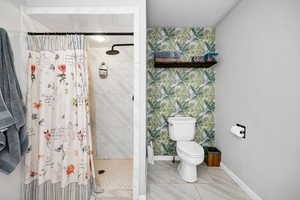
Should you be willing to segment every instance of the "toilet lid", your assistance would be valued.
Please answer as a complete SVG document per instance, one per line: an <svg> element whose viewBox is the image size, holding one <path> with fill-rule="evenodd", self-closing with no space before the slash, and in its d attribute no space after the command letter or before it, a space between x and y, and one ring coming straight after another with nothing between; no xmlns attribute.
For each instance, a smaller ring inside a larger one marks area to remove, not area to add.
<svg viewBox="0 0 300 200"><path fill-rule="evenodd" d="M203 147L197 143L193 141L185 141L183 142L178 142L177 145L178 150L179 150L187 154L188 155L193 157L202 156L204 153Z"/></svg>

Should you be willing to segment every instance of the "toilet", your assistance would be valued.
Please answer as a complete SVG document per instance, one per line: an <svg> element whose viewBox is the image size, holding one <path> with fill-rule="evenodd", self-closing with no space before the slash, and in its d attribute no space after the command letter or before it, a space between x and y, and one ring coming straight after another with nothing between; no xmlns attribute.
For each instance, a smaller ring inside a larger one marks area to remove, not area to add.
<svg viewBox="0 0 300 200"><path fill-rule="evenodd" d="M204 152L203 147L199 144L193 141L195 134L195 126L196 120L191 117L168 117L169 131L169 135L172 140L176 141L176 151L178 156L180 160L180 163L178 167L178 172L184 181L189 182L193 182L197 181L197 166L203 162L204 158Z"/></svg>

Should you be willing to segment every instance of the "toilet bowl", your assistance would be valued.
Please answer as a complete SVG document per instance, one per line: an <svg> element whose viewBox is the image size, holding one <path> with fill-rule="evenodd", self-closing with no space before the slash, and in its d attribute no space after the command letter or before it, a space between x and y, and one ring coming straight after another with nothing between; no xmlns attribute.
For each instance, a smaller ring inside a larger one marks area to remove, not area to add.
<svg viewBox="0 0 300 200"><path fill-rule="evenodd" d="M176 142L176 151L178 156L180 160L180 163L178 167L178 172L184 181L189 182L193 182L197 181L197 165L203 162L204 158L204 151L202 146L197 143L193 141L195 133L195 124L196 120L191 117L168 117L169 127L169 132L170 138Z"/></svg>
<svg viewBox="0 0 300 200"><path fill-rule="evenodd" d="M204 158L204 151L201 145L197 144L196 142L190 141L180 141L182 142L177 142L176 148L177 154L180 160L180 163L178 167L178 172L182 179L187 182L193 182L197 181L197 165L201 164L203 162Z"/></svg>

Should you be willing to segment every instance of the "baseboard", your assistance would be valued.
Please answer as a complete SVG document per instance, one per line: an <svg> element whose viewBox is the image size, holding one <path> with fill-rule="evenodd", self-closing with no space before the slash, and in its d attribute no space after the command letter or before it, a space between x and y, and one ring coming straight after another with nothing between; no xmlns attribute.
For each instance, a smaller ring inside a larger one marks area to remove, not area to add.
<svg viewBox="0 0 300 200"><path fill-rule="evenodd" d="M157 161L172 161L173 160L173 156L154 156L154 160ZM175 156L175 160L179 160L178 156Z"/></svg>
<svg viewBox="0 0 300 200"><path fill-rule="evenodd" d="M137 200L146 200L146 195L139 195L139 199Z"/></svg>
<svg viewBox="0 0 300 200"><path fill-rule="evenodd" d="M225 165L223 164L225 163L221 163L221 168L236 182L246 194L248 194L249 197L253 200L264 200L257 194L245 183L232 171Z"/></svg>

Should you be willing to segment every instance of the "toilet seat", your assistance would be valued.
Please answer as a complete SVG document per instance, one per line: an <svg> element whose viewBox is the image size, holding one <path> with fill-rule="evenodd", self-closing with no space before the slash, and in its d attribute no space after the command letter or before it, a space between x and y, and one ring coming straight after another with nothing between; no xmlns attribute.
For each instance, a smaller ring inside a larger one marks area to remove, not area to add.
<svg viewBox="0 0 300 200"><path fill-rule="evenodd" d="M177 150L186 155L190 157L196 158L201 157L203 157L204 153L203 147L199 144L193 141L181 141L177 142Z"/></svg>

